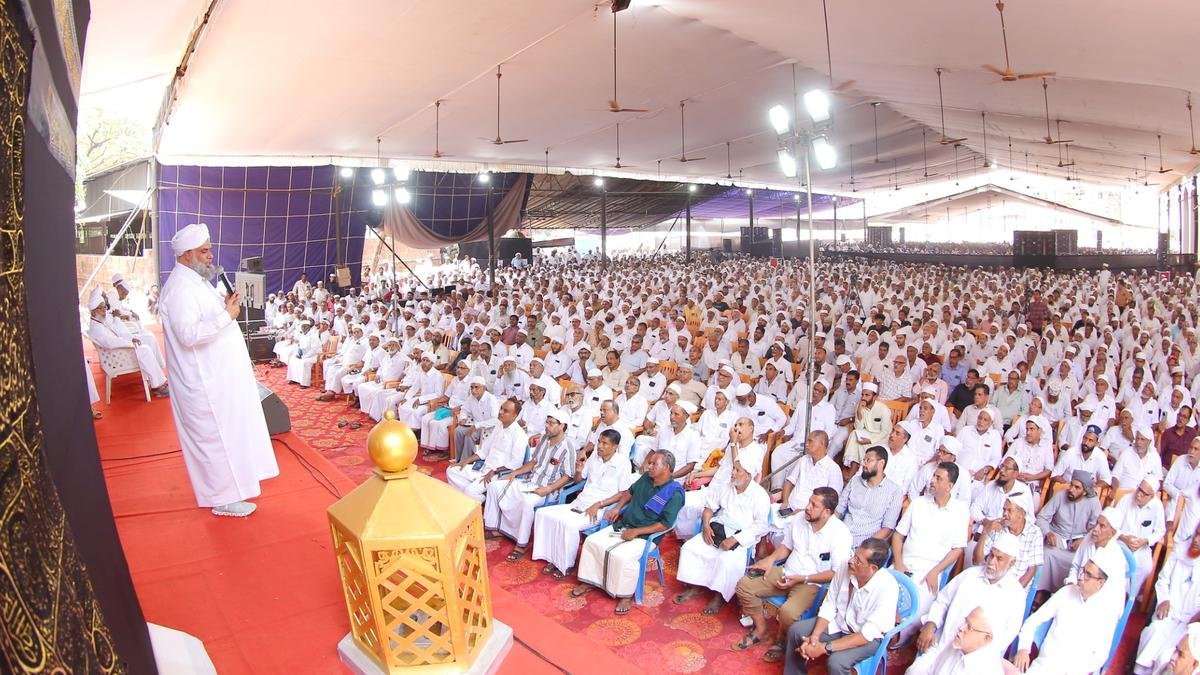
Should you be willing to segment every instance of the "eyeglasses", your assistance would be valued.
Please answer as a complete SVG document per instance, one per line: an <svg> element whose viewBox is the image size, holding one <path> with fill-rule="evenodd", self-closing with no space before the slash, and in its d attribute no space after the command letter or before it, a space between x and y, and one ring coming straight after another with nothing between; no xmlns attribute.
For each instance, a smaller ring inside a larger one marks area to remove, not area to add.
<svg viewBox="0 0 1200 675"><path fill-rule="evenodd" d="M963 628L968 631L975 632L988 637L992 636L991 632L979 629L971 625L969 621L964 621Z"/></svg>
<svg viewBox="0 0 1200 675"><path fill-rule="evenodd" d="M1154 493L1151 491L1147 491L1142 489L1138 489L1136 494L1146 497L1153 497Z"/></svg>
<svg viewBox="0 0 1200 675"><path fill-rule="evenodd" d="M1101 581L1102 581L1106 578L1102 575L1094 574L1086 570L1080 571L1080 578Z"/></svg>

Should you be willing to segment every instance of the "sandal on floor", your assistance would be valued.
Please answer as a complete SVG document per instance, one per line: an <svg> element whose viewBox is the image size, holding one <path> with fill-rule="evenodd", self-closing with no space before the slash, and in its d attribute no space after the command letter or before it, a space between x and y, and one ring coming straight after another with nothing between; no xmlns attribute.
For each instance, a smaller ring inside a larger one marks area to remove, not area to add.
<svg viewBox="0 0 1200 675"><path fill-rule="evenodd" d="M512 563L517 561L523 558L526 552L522 550L515 549L510 552L506 558L506 561Z"/></svg>
<svg viewBox="0 0 1200 675"><path fill-rule="evenodd" d="M615 610L615 615L621 616L629 613L632 608L632 601L622 607L620 600Z"/></svg>
<svg viewBox="0 0 1200 675"><path fill-rule="evenodd" d="M356 422L349 425L349 429L352 430L357 430L359 429L363 426L362 423Z"/></svg>
<svg viewBox="0 0 1200 675"><path fill-rule="evenodd" d="M550 573L553 580L561 580L566 579L567 573L560 571L556 568Z"/></svg>
<svg viewBox="0 0 1200 675"><path fill-rule="evenodd" d="M337 424L337 428L342 428L346 427L349 423L347 420L340 420Z"/></svg>
<svg viewBox="0 0 1200 675"><path fill-rule="evenodd" d="M754 635L751 631L739 641L732 646L733 651L743 651L760 643L763 639Z"/></svg>
<svg viewBox="0 0 1200 675"><path fill-rule="evenodd" d="M705 606L702 611L702 614L706 616L714 616L719 613L724 606L724 604L720 605L722 606L715 607L708 605Z"/></svg>
<svg viewBox="0 0 1200 675"><path fill-rule="evenodd" d="M672 600L675 605L683 604L699 594L697 590L689 589L675 595Z"/></svg>
<svg viewBox="0 0 1200 675"><path fill-rule="evenodd" d="M94 410L92 412L93 419L98 419L102 418L102 414L100 411Z"/></svg>
<svg viewBox="0 0 1200 675"><path fill-rule="evenodd" d="M585 585L585 586L576 587L570 591L571 597L581 597L586 594L592 591L594 587Z"/></svg>
<svg viewBox="0 0 1200 675"><path fill-rule="evenodd" d="M763 656L763 661L770 663L776 663L782 661L784 656L784 644L776 643L767 649Z"/></svg>
<svg viewBox="0 0 1200 675"><path fill-rule="evenodd" d="M544 574L551 574L557 570L553 563L549 563L544 567L542 568L541 573Z"/></svg>

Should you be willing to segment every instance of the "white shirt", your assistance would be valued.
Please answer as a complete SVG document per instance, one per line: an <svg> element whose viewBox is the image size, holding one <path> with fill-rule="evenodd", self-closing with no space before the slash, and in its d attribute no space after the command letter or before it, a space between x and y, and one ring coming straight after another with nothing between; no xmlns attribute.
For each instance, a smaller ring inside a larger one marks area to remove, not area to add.
<svg viewBox="0 0 1200 675"><path fill-rule="evenodd" d="M846 563L853 554L852 536L845 524L835 516L830 516L820 530L814 530L811 524L802 516L793 518L784 532L781 546L788 548L790 552L783 565L783 573L788 576L805 575L810 576L831 570L844 568Z"/></svg>
<svg viewBox="0 0 1200 675"><path fill-rule="evenodd" d="M486 437L475 453L485 461L482 469L484 473L500 469L515 469L524 464L526 452L529 447L528 438L525 432L514 422L507 427L497 424L495 429Z"/></svg>
<svg viewBox="0 0 1200 675"><path fill-rule="evenodd" d="M962 445L957 455L957 463L965 470L973 475L985 466L996 468L1000 464L1002 453L1002 442L1000 433L993 428L989 428L985 433L980 434L975 427L967 427L959 431L956 435Z"/></svg>
<svg viewBox="0 0 1200 675"><path fill-rule="evenodd" d="M951 496L944 507L939 507L931 496L922 496L912 501L897 526L896 532L905 537L903 549L903 562L912 571L915 578L923 576L945 557L953 549L966 547L970 515L967 503Z"/></svg>
<svg viewBox="0 0 1200 675"><path fill-rule="evenodd" d="M1064 675L1080 674L1101 670L1109 654L1113 632L1123 608L1123 594L1106 592L1103 588L1087 600L1083 599L1077 585L1072 584L1062 588L1053 594L1039 610L1030 615L1019 634L1018 650L1028 650L1032 644L1035 631L1046 621L1053 621L1034 663L1041 667L1041 672L1052 672ZM1124 584L1124 579L1109 579L1105 583Z"/></svg>
<svg viewBox="0 0 1200 675"><path fill-rule="evenodd" d="M1135 489L1141 481L1147 477L1154 477L1161 481L1162 477L1162 471L1161 460L1157 453L1148 449L1144 457L1138 455L1137 450L1125 451L1117 461L1112 470L1112 477L1114 481L1119 481L1119 489Z"/></svg>
<svg viewBox="0 0 1200 675"><path fill-rule="evenodd" d="M899 585L889 570L879 569L864 586L859 589L857 580L851 575L847 564L837 567L828 592L818 612L818 616L829 622L828 632L861 633L868 641L882 638L885 633L895 627ZM851 585L855 590L851 596Z"/></svg>
<svg viewBox="0 0 1200 675"><path fill-rule="evenodd" d="M586 483L572 504L573 510L580 512L601 501L629 488L637 477L633 472L629 456L617 450L607 462L603 460L599 451L593 452L584 465L582 476Z"/></svg>
<svg viewBox="0 0 1200 675"><path fill-rule="evenodd" d="M699 434L690 424L685 423L682 431L676 433L671 425L660 426L656 438L656 449L670 451L676 460L676 467L681 468L690 463L700 464L704 462L710 451L703 450Z"/></svg>
<svg viewBox="0 0 1200 675"><path fill-rule="evenodd" d="M827 454L814 464L811 455L805 454L798 459L785 480L793 485L786 506L798 512L805 508L814 490L819 487L830 487L840 494L844 486L843 474L835 461Z"/></svg>
<svg viewBox="0 0 1200 675"><path fill-rule="evenodd" d="M992 643L978 651L999 659L1018 633L1024 618L1025 590L1019 586L1019 576L1011 571L995 583L988 581L984 566L975 566L967 569L953 578L938 592L928 610L920 620L921 624L931 623L938 628L938 647L949 650L956 634L968 615L977 607L982 607L989 621L993 635Z"/></svg>
<svg viewBox="0 0 1200 675"><path fill-rule="evenodd" d="M728 536L733 536L741 547L753 547L768 528L768 519L770 511L770 498L763 487L752 480L743 492L738 492L731 482L720 488L705 491L705 508L713 511L715 515L712 521L723 523Z"/></svg>

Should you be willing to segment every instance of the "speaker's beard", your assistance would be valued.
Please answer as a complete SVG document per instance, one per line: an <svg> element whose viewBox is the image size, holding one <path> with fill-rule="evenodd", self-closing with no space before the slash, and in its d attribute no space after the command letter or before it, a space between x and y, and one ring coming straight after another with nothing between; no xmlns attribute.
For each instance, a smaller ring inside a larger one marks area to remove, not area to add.
<svg viewBox="0 0 1200 675"><path fill-rule="evenodd" d="M198 261L193 261L184 264L187 266L198 274L203 278L210 281L219 273L219 267L212 265L207 265Z"/></svg>

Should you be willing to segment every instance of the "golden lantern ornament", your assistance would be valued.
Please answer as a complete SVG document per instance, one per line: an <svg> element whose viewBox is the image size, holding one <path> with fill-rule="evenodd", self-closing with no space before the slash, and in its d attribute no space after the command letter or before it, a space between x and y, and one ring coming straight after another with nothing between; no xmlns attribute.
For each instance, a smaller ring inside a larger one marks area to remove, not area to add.
<svg viewBox="0 0 1200 675"><path fill-rule="evenodd" d="M388 411L367 437L368 452L376 467L371 478L327 509L340 577L350 621L350 631L337 646L342 661L353 673L481 673L493 671L512 646L512 630L493 618L480 504L441 481L421 473L412 464L417 454L417 441L411 429Z"/></svg>

